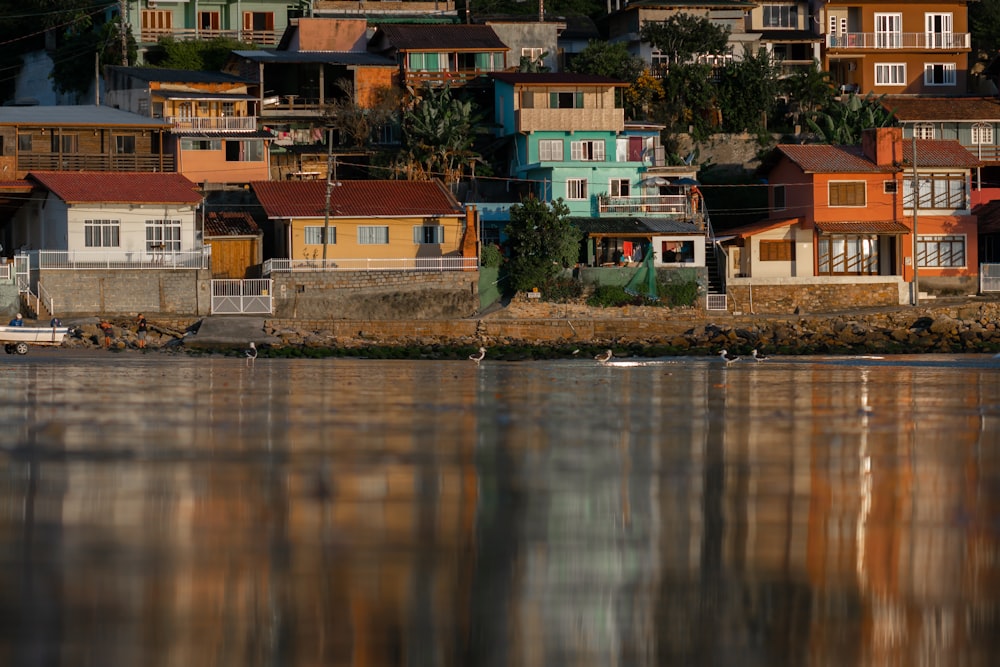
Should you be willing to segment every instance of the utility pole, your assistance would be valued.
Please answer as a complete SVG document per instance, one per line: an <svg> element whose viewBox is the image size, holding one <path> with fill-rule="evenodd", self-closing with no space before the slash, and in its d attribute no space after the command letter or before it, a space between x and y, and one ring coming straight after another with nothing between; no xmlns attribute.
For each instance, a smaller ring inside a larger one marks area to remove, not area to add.
<svg viewBox="0 0 1000 667"><path fill-rule="evenodd" d="M127 5L126 0L119 0L120 25L119 25L121 53L121 66L128 66L128 62L127 19Z"/></svg>
<svg viewBox="0 0 1000 667"><path fill-rule="evenodd" d="M336 170L336 158L333 153L332 146L332 138L333 128L328 128L328 145L327 178L325 197L323 239L322 238L323 248L322 256L324 269L326 265L331 203L331 196L336 178L335 174ZM339 181L335 184L339 185Z"/></svg>
<svg viewBox="0 0 1000 667"><path fill-rule="evenodd" d="M912 289L911 302L913 306L919 306L918 260L918 230L919 184L917 166L917 146L916 127L914 124L912 139L912 189L913 193L912 212Z"/></svg>

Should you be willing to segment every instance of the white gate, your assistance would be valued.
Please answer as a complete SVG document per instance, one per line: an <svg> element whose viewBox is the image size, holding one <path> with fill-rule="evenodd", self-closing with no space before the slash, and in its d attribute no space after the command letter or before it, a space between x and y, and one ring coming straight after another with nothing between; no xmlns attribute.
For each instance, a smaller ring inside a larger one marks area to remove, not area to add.
<svg viewBox="0 0 1000 667"><path fill-rule="evenodd" d="M17 254L14 258L15 279L19 293L31 292L30 261L30 256L25 254Z"/></svg>
<svg viewBox="0 0 1000 667"><path fill-rule="evenodd" d="M980 264L980 293L1000 292L1000 264Z"/></svg>
<svg viewBox="0 0 1000 667"><path fill-rule="evenodd" d="M268 279L212 279L211 314L272 314L272 281Z"/></svg>

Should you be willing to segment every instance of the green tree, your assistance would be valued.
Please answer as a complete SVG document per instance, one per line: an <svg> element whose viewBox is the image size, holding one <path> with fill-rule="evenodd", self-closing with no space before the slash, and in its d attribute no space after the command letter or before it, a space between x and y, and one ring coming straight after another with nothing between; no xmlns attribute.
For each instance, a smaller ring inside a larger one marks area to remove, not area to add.
<svg viewBox="0 0 1000 667"><path fill-rule="evenodd" d="M457 182L463 174L467 165L478 156L472 149L475 128L480 119L471 102L454 98L450 86L438 89L427 88L411 109L404 110L402 122L403 150L394 164L394 174L412 180L423 180L440 176L448 183Z"/></svg>
<svg viewBox="0 0 1000 667"><path fill-rule="evenodd" d="M726 132L742 132L759 133L766 130L766 120L775 105L775 91L777 83L777 74L765 49L761 49L755 54L746 54L742 60L729 63L721 72L717 86L719 93L719 104L722 114L722 129Z"/></svg>
<svg viewBox="0 0 1000 667"><path fill-rule="evenodd" d="M663 107L663 121L669 129L686 133L689 127L694 138L703 139L712 134L714 123L713 117L716 107L716 90L711 81L712 67L705 64L687 63L673 65L663 79L664 102Z"/></svg>
<svg viewBox="0 0 1000 667"><path fill-rule="evenodd" d="M596 40L591 40L586 48L577 55L567 66L567 70L571 72L582 73L607 77L630 83L634 83L645 68L642 59L629 53L624 43L612 43Z"/></svg>
<svg viewBox="0 0 1000 667"><path fill-rule="evenodd" d="M820 137L823 143L839 145L854 145L860 143L863 130L870 128L890 127L895 124L895 115L884 106L885 95L879 96L869 93L862 97L852 93L840 102L835 102L817 114L815 119L806 119L810 129Z"/></svg>
<svg viewBox="0 0 1000 667"><path fill-rule="evenodd" d="M325 124L337 130L341 145L353 148L365 147L369 145L376 130L390 123L398 123L399 107L399 95L396 88L385 87L374 92L368 106L363 105L356 94L352 81L348 79L339 79L334 84L342 91L343 96L330 103L323 111Z"/></svg>
<svg viewBox="0 0 1000 667"><path fill-rule="evenodd" d="M160 39L155 50L147 55L147 61L154 66L172 69L216 72L224 69L232 51L255 49L254 45L223 37L206 40L176 40L171 37L165 37Z"/></svg>
<svg viewBox="0 0 1000 667"><path fill-rule="evenodd" d="M49 75L56 91L81 96L86 94L95 78L95 65L120 65L123 61L121 50L121 24L116 16L112 21L95 26L89 24L89 19L73 24L79 28L65 34L58 42L58 46L53 53L53 67ZM132 33L126 30L126 42L127 52L125 62L135 62L137 55L137 47Z"/></svg>
<svg viewBox="0 0 1000 667"><path fill-rule="evenodd" d="M685 13L677 13L662 21L653 22L647 21L641 25L640 34L642 41L650 43L653 47L670 56L671 65L690 62L696 54L718 55L728 51L729 29L721 27L706 18Z"/></svg>
<svg viewBox="0 0 1000 667"><path fill-rule="evenodd" d="M505 228L510 255L509 270L512 287L520 291L527 291L544 285L557 276L565 269L575 264L579 256L582 233L569 220L569 209L560 199L548 204L532 197L510 208L510 221Z"/></svg>
<svg viewBox="0 0 1000 667"><path fill-rule="evenodd" d="M972 35L973 46L987 53L996 53L1000 48L1000 0L979 0L968 5L968 15L970 31Z"/></svg>
<svg viewBox="0 0 1000 667"><path fill-rule="evenodd" d="M780 90L788 96L789 102L788 112L794 124L799 124L810 118L814 119L817 112L835 103L835 88L829 73L820 69L818 62L814 62L814 67L798 69L790 76L781 81Z"/></svg>

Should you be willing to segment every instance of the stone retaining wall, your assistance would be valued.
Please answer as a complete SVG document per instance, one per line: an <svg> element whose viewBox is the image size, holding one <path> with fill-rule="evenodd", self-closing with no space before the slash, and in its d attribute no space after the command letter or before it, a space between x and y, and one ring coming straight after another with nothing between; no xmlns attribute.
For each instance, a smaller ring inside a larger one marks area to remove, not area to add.
<svg viewBox="0 0 1000 667"><path fill-rule="evenodd" d="M726 290L730 300L731 312L765 314L792 314L798 312L833 312L861 308L897 306L901 304L901 288L905 290L908 286L898 282L875 282L871 283L753 284L729 284Z"/></svg>
<svg viewBox="0 0 1000 667"><path fill-rule="evenodd" d="M91 315L133 315L139 312L150 314L160 313L178 315L210 315L211 272L207 270L63 270L47 269L40 274L39 281L53 299L55 312L61 317Z"/></svg>

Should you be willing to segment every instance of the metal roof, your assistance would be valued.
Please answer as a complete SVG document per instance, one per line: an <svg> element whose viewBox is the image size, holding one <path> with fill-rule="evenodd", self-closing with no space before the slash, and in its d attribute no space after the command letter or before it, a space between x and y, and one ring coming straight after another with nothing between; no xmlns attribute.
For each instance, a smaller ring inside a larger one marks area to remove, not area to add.
<svg viewBox="0 0 1000 667"><path fill-rule="evenodd" d="M513 85L606 85L627 86L627 83L617 79L597 75L560 72L540 73L499 72L491 74L494 79Z"/></svg>
<svg viewBox="0 0 1000 667"><path fill-rule="evenodd" d="M40 106L8 107L0 107L0 124L10 124L44 126L60 125L65 126L130 126L152 128L166 128L170 125L162 119L156 119L102 105L66 105Z"/></svg>
<svg viewBox="0 0 1000 667"><path fill-rule="evenodd" d="M380 55L367 52L333 52L311 51L303 52L264 50L252 50L250 51L232 51L236 55L251 61L267 64L289 64L314 63L337 64L351 66L397 66L396 60Z"/></svg>
<svg viewBox="0 0 1000 667"><path fill-rule="evenodd" d="M252 83L254 82L228 73L196 70L176 69L149 67L134 67L110 66L111 73L120 73L135 79L150 82L192 83Z"/></svg>
<svg viewBox="0 0 1000 667"><path fill-rule="evenodd" d="M214 93L198 91L181 91L159 89L150 91L152 96L170 100L205 100L214 101L237 100L254 100L258 99L256 96L247 94L229 93Z"/></svg>

